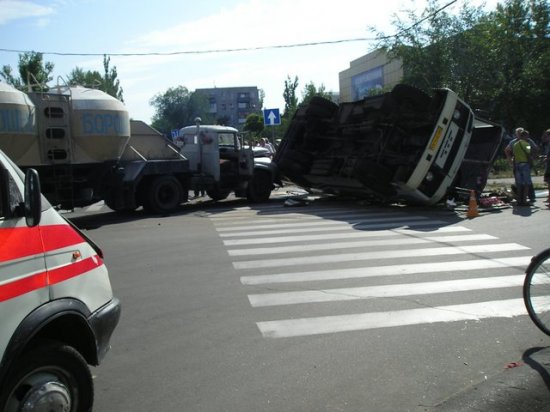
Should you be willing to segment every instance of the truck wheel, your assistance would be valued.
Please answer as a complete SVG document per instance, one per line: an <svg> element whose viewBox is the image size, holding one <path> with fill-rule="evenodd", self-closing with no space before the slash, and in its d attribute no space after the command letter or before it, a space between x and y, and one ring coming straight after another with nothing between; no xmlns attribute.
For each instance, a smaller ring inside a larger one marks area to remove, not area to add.
<svg viewBox="0 0 550 412"><path fill-rule="evenodd" d="M182 200L183 192L180 182L173 176L159 176L153 180L152 184L148 188L146 201L144 203L144 208L148 211L156 213L166 213L175 210Z"/></svg>
<svg viewBox="0 0 550 412"><path fill-rule="evenodd" d="M271 174L265 171L255 171L254 175L248 185L247 193L247 197L249 201L254 203L265 202L269 199L273 186Z"/></svg>
<svg viewBox="0 0 550 412"><path fill-rule="evenodd" d="M127 213L135 211L137 208L137 206L128 207L128 206L123 207L115 205L106 199L104 200L105 204L112 210L116 212L123 213Z"/></svg>
<svg viewBox="0 0 550 412"><path fill-rule="evenodd" d="M221 188L217 186L212 188L211 188L206 191L207 194L212 200L217 201L223 200L227 198L230 194L230 190L226 189L221 189Z"/></svg>
<svg viewBox="0 0 550 412"><path fill-rule="evenodd" d="M90 371L84 358L72 347L56 343L50 343L29 353L17 362L11 370L10 376L2 390L2 394L0 398L0 410L7 412L24 411L65 411L78 412L91 411L93 404L93 383Z"/></svg>

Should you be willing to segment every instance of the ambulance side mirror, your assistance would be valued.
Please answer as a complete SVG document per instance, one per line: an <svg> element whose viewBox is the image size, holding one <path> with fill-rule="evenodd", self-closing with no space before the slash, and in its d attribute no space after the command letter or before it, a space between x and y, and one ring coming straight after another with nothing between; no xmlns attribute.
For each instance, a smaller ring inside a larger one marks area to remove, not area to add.
<svg viewBox="0 0 550 412"><path fill-rule="evenodd" d="M28 169L25 176L24 197L24 213L27 226L32 227L36 226L40 223L41 213L41 193L39 176L37 171L33 169Z"/></svg>

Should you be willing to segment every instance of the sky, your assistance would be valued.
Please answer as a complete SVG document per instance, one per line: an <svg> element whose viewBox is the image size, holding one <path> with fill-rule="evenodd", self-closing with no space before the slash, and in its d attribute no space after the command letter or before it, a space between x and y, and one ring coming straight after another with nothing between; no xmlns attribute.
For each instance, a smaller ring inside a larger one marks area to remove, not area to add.
<svg viewBox="0 0 550 412"><path fill-rule="evenodd" d="M154 112L149 100L173 87L184 86L191 92L198 88L256 86L265 92L264 109L284 108L283 92L285 79L298 77L298 98L308 82L338 94L338 73L349 68L350 62L374 50L374 34L370 29L390 35L394 33L392 22L397 18L406 19L408 9L423 11L425 0L344 0L321 2L317 0L167 0L145 1L123 0L0 0L0 52L0 66L10 65L17 74L19 52L32 51L44 53L44 60L54 63L54 79L49 85L61 84L75 67L103 72L103 54L111 55L110 66L116 67L126 106L132 118L150 122ZM456 0L448 10L457 10L466 1L473 5L484 5L486 10L493 10L498 0ZM299 47L270 47L322 42L333 43ZM142 55L148 53L177 53L170 55ZM116 54L143 54L136 56L121 56ZM350 39L367 39L359 41L340 41Z"/></svg>

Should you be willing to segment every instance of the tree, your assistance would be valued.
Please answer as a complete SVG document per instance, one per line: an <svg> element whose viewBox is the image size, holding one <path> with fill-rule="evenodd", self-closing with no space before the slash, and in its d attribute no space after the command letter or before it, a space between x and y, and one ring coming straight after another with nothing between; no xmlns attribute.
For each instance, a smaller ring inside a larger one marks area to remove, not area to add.
<svg viewBox="0 0 550 412"><path fill-rule="evenodd" d="M245 124L242 130L252 133L254 137L259 137L264 129L264 124L263 115L256 113L252 113L247 116Z"/></svg>
<svg viewBox="0 0 550 412"><path fill-rule="evenodd" d="M508 0L502 5L498 5L496 11L491 15L494 56L497 69L492 75L495 80L491 98L495 102L494 109L501 117L503 122L509 129L519 126L523 126L538 135L548 127L548 110L540 112L539 108L546 107L550 97L550 27L549 23L550 15L550 6L546 0L533 0L526 2L519 0Z"/></svg>
<svg viewBox="0 0 550 412"><path fill-rule="evenodd" d="M68 83L71 85L80 85L99 89L123 102L123 90L120 86L116 66L109 68L110 62L110 57L104 55L103 63L104 71L103 75L97 71L85 71L78 67L72 70L68 77Z"/></svg>
<svg viewBox="0 0 550 412"><path fill-rule="evenodd" d="M119 82L116 66L113 66L113 68L109 68L110 61L110 57L104 55L103 65L104 67L104 74L103 78L104 82L100 89L121 101L123 101L123 90L120 86L120 80Z"/></svg>
<svg viewBox="0 0 550 412"><path fill-rule="evenodd" d="M52 80L51 74L54 68L54 64L51 62L44 62L42 53L32 51L21 54L19 56L18 68L19 74L18 78L14 76L12 68L8 65L4 65L0 74L8 84L20 89L28 85L34 91L47 90L48 88L47 83Z"/></svg>
<svg viewBox="0 0 550 412"><path fill-rule="evenodd" d="M332 95L330 92L326 92L324 84L322 84L317 88L313 82L306 83L306 85L302 94L302 100L300 104L308 104L314 96L318 96L330 100L332 99Z"/></svg>
<svg viewBox="0 0 550 412"><path fill-rule="evenodd" d="M195 118L201 116L203 123L212 123L211 115L208 112L209 105L207 96L201 93L193 92L192 94L185 86L179 86L174 88L170 88L164 93L155 95L149 102L155 109L155 113L152 120L152 126L162 132L169 135L172 130L195 124Z"/></svg>
<svg viewBox="0 0 550 412"><path fill-rule="evenodd" d="M68 76L68 83L73 86L78 85L93 88L99 88L103 82L103 79L101 75L98 71L85 71L81 68L77 67L72 70Z"/></svg>
<svg viewBox="0 0 550 412"><path fill-rule="evenodd" d="M381 46L387 50L390 58L401 58L403 62L404 72L403 82L417 87L426 91L436 87L449 87L466 99L469 93L467 89L475 89L477 83L475 73L480 77L479 64L483 62L479 57L485 55L488 47L480 47L483 43L476 40L479 33L471 32L479 23L484 14L480 8L469 8L465 5L458 15L450 15L440 4L439 0L430 0L425 10L417 17L416 12L412 10L408 11L407 20L403 21L396 19L393 23L396 27L396 37L381 35Z"/></svg>
<svg viewBox="0 0 550 412"><path fill-rule="evenodd" d="M286 81L285 79L283 97L285 102L285 106L284 110L283 117L287 119L291 119L295 112L298 105L298 100L296 96L296 92L299 83L296 75L293 81L288 74Z"/></svg>
<svg viewBox="0 0 550 412"><path fill-rule="evenodd" d="M455 91L474 109L481 109L510 130L519 125L526 127L537 134L547 127L547 116L541 114L536 108L545 106L550 97L550 56L549 31L550 7L547 0L507 0L498 5L493 13L484 13L481 8L472 8L466 3L457 15L450 15L438 0L430 0L426 9L418 19L412 11L408 15L408 21L394 21L397 36L379 35L379 45L387 51L390 58L402 58L404 70L403 82L416 86L427 91L439 87L447 87Z"/></svg>

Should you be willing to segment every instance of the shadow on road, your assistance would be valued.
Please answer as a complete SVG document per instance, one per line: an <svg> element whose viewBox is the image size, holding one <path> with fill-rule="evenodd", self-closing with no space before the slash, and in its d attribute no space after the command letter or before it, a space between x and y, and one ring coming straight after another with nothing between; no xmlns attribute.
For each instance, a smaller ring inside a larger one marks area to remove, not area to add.
<svg viewBox="0 0 550 412"><path fill-rule="evenodd" d="M534 370L538 372L542 378L548 390L550 391L550 372L547 370L550 366L550 347L536 347L526 350L522 356L523 362ZM539 356L533 356L539 352Z"/></svg>

